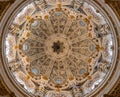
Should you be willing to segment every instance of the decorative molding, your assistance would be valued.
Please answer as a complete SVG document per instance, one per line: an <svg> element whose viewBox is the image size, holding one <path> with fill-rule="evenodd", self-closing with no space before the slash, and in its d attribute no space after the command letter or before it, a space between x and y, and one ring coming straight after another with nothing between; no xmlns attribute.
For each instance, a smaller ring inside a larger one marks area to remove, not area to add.
<svg viewBox="0 0 120 97"><path fill-rule="evenodd" d="M5 87L4 84L1 79L2 79L0 76L0 96L6 96L4 95L8 94L8 92Z"/></svg>
<svg viewBox="0 0 120 97"><path fill-rule="evenodd" d="M116 84L110 92L109 94L105 94L104 97L120 97L120 77L118 81Z"/></svg>
<svg viewBox="0 0 120 97"><path fill-rule="evenodd" d="M115 97L107 94L106 95L105 93L104 97Z"/></svg>
<svg viewBox="0 0 120 97"><path fill-rule="evenodd" d="M120 1L118 0L105 0L105 4L106 3L112 8L119 20L120 20ZM118 81L116 84L109 93L104 95L104 97L120 97L120 77ZM120 43L118 40L119 44L117 45L120 45ZM120 40L120 38L117 39Z"/></svg>
<svg viewBox="0 0 120 97"><path fill-rule="evenodd" d="M120 77L118 81L116 84L113 89L113 90L110 91L109 95L113 97L120 97Z"/></svg>
<svg viewBox="0 0 120 97"><path fill-rule="evenodd" d="M0 0L0 19L1 21L2 17L6 11L11 5L12 4L16 1L14 0Z"/></svg>
<svg viewBox="0 0 120 97"><path fill-rule="evenodd" d="M4 83L0 74L0 97L17 97L14 95L16 94L10 91L9 90L6 85L5 82Z"/></svg>
<svg viewBox="0 0 120 97"><path fill-rule="evenodd" d="M1 75L0 76L0 97L3 97L1 96L6 97L4 96L9 97L16 97L14 93L10 91L9 90L5 83L5 81L4 83ZM0 22L4 14L11 5L12 4L16 1L14 0L0 0ZM0 46L0 56L1 54L1 44ZM0 61L0 65L3 65L1 63ZM1 42L1 37L0 40Z"/></svg>
<svg viewBox="0 0 120 97"><path fill-rule="evenodd" d="M113 10L117 16L120 21L120 0L105 0L105 4L106 2Z"/></svg>

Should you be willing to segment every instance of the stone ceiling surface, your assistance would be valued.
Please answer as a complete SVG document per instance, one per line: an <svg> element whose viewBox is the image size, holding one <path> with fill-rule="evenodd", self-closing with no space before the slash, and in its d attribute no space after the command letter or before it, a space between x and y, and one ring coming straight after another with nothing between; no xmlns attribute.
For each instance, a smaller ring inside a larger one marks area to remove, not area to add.
<svg viewBox="0 0 120 97"><path fill-rule="evenodd" d="M93 23L90 15L86 16L83 14L78 15L73 11L74 12L69 11L69 7L62 8L62 4L57 4L56 10L54 7L50 9L47 13L42 13L45 15L44 16L39 14L39 9L38 7L38 11L35 15L31 16L27 15L26 17L27 21L23 26L25 31L18 40L18 45L14 44L14 41L10 41L15 49L20 54L18 55L20 59L24 57L25 58L23 61L23 65L28 66L26 70L25 71L23 70L25 67L22 68L22 72L18 70L19 66L18 65L22 63L15 63L14 67L10 67L15 76L17 77L22 74L31 82L32 81L36 84L40 83L46 86L49 82L48 88L47 92L50 89L54 90L58 92L65 90L63 89L68 89L73 85L77 83L78 86L82 84L87 80L89 80L93 79L95 75L92 75L96 73L95 72L99 71L99 69L93 70L96 68L86 67L88 65L84 65L84 60L85 60L89 61L85 64L95 64L96 61L100 58L99 53L102 52L105 47L104 46L100 46L100 41L98 37L94 36L94 33L90 33L89 31L95 32L91 26L93 26ZM75 70L79 69L78 70L78 72L72 72L72 66L70 70L66 69L67 64L72 64L69 62L75 58L75 65L79 65L80 61L83 66L81 64L80 68L76 68ZM43 69L41 71L37 70L38 66L39 66L39 62L37 62L37 59L39 59L40 63L44 62L44 64L51 63L50 66L48 65L46 72L42 71L45 67L39 67ZM83 31L77 34L74 30L76 30L77 29L73 27L70 27L70 23L71 25L73 24L78 22L76 21L81 21L79 26L79 24L78 23L78 28L80 25L80 31ZM28 87L27 87L25 83L21 82L18 80L28 91L34 93L35 90L33 89L36 86L31 83L32 87L32 88ZM77 40L73 38L77 36L69 36L69 32L67 31L73 31L70 33L76 34L76 35L80 34L80 38L79 36ZM11 40L8 38L15 38L10 35L15 35L15 33L10 34L7 35L11 36L6 39ZM59 24L57 24L57 20L58 18L61 22L63 19L63 23ZM69 93L65 96L64 92L60 94L64 96L62 97L69 97ZM71 55L74 53L78 53L77 58ZM107 72L106 69L100 67L96 67L99 68L103 71ZM50 71L50 67L53 71L53 75L49 75ZM51 97L55 97L53 95L55 95L58 97L57 94L54 94L54 92L52 92ZM42 31L42 30L46 32L46 34L45 35L38 31ZM77 94L78 95L82 95L82 94L84 90L80 89L81 93ZM52 21L53 26L53 30L50 25L50 21ZM42 78L43 83L39 82L39 77ZM10 60L8 55L8 61L13 59L10 54ZM43 56L41 60L38 56L42 54ZM20 22L17 18L16 20L18 24L19 21L20 25L22 20ZM81 37L82 33L89 33L87 34L86 34ZM23 72L27 72L28 75L24 75ZM78 92L73 90L73 96L75 91L76 94ZM49 78L53 78L48 82L47 82ZM85 32L86 29L89 29L88 32ZM61 70L59 69L57 73L57 68L61 68ZM66 70L68 70L68 74L65 73ZM44 25L44 21L47 24L49 25ZM66 19L70 19L68 23ZM41 33L42 34L37 34L37 32ZM81 75L77 74L76 76L77 73L81 73ZM57 28L56 25L60 25ZM88 25L92 28L87 28L85 27L90 27ZM81 51L77 51L78 48ZM66 64L64 68L63 64ZM54 68L56 69L54 74ZM114 95L113 91L111 95ZM76 19L76 16L80 16L78 17ZM83 52L85 51L83 50L87 51L89 52ZM16 72L16 68L17 70L19 72ZM65 87L65 85L66 81L67 83ZM37 94L40 95L44 95L42 94ZM42 27L43 25L43 29L41 29ZM49 29L45 28L49 27ZM98 41L98 43L96 42L94 41ZM96 58L96 54L98 55ZM86 72L88 73L86 76ZM39 43L37 42L42 41ZM78 75L81 77L77 78L79 76ZM109 57L108 60L110 60ZM78 63L76 61L78 60ZM60 12L62 11L63 13ZM46 31L49 30L48 32ZM40 47L42 46L43 48ZM64 61L67 60L69 61ZM35 66L33 65L36 64ZM102 76L105 74L101 75ZM54 77L55 74L55 79Z"/></svg>

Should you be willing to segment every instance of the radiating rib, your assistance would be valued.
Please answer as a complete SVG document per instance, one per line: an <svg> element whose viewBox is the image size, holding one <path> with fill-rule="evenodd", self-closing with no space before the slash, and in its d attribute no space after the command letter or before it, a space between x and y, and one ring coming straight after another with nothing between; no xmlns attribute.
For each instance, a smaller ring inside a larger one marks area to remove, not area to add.
<svg viewBox="0 0 120 97"><path fill-rule="evenodd" d="M44 28L41 29L41 27L39 27L36 32L39 36L39 32L40 34L41 32L44 36L49 37L46 32L47 29L42 29ZM41 30L43 31L40 32L38 31Z"/></svg>
<svg viewBox="0 0 120 97"><path fill-rule="evenodd" d="M64 34L68 34L66 33L68 32L71 25L73 21L73 20L70 19L72 18L68 18L68 19L63 32Z"/></svg>
<svg viewBox="0 0 120 97"><path fill-rule="evenodd" d="M31 33L29 39L34 40L38 42L44 43L42 42L46 41L42 39L38 36Z"/></svg>
<svg viewBox="0 0 120 97"><path fill-rule="evenodd" d="M51 60L50 60L48 69L45 74L48 78L49 77L53 70L54 62Z"/></svg>
<svg viewBox="0 0 120 97"><path fill-rule="evenodd" d="M48 59L48 57L41 63L39 64L44 65L45 63Z"/></svg>
<svg viewBox="0 0 120 97"><path fill-rule="evenodd" d="M53 24L52 25L51 21L49 17L46 19L45 20L46 24L50 34L54 33Z"/></svg>
<svg viewBox="0 0 120 97"><path fill-rule="evenodd" d="M64 63L65 69L66 71L67 69L66 74L67 72L67 77L74 76L71 71L69 65L69 63L68 65L66 61L62 62Z"/></svg>
<svg viewBox="0 0 120 97"><path fill-rule="evenodd" d="M31 62L40 58L46 55L44 54L46 53L40 53L30 56L30 62Z"/></svg>
<svg viewBox="0 0 120 97"><path fill-rule="evenodd" d="M89 48L87 47L71 47L71 49L76 49L85 48Z"/></svg>
<svg viewBox="0 0 120 97"><path fill-rule="evenodd" d="M57 18L58 23L57 27L58 29L58 33L60 33L60 22L59 24L60 18Z"/></svg>
<svg viewBox="0 0 120 97"><path fill-rule="evenodd" d="M72 43L74 43L82 41L86 39L89 39L88 34L87 32L86 34L79 36L75 37L77 38L71 39Z"/></svg>
<svg viewBox="0 0 120 97"><path fill-rule="evenodd" d="M75 57L79 60L80 59L86 61L88 60L88 57L82 54L75 52L74 51L71 55Z"/></svg>

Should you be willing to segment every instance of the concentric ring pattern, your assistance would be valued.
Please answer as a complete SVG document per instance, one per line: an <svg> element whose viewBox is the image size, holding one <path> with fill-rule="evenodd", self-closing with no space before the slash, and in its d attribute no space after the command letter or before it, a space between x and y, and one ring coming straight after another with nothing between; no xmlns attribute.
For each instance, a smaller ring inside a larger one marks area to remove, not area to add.
<svg viewBox="0 0 120 97"><path fill-rule="evenodd" d="M92 91L98 87L100 83L102 83L110 69L112 65L114 52L113 50L115 46L113 42L114 37L106 18L104 17L102 13L97 10L92 6L86 2L81 0L75 0L73 3L72 0L41 0L36 0L26 6L14 19L14 20L9 28L9 32L6 35L5 52L8 65L10 72L14 75L16 82L22 86L26 91L31 93L35 96L46 97L80 97L84 96Z"/></svg>

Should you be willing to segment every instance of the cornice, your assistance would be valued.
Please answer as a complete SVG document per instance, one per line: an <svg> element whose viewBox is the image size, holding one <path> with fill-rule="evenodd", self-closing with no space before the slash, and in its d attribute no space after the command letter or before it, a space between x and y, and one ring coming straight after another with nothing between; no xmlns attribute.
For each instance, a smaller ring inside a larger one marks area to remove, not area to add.
<svg viewBox="0 0 120 97"><path fill-rule="evenodd" d="M0 76L0 97L16 97L15 94L8 89L5 83L2 79L1 74Z"/></svg>
<svg viewBox="0 0 120 97"><path fill-rule="evenodd" d="M0 74L0 97L16 97L14 93L12 92L11 91L7 86L3 80L2 76ZM2 18L7 10L15 1L16 0L5 0L7 1L1 0L0 3L0 22ZM1 45L0 47L0 56L1 54ZM0 65L3 65L1 63L0 61ZM1 38L0 40L1 42Z"/></svg>
<svg viewBox="0 0 120 97"><path fill-rule="evenodd" d="M0 22L3 16L7 10L15 1L16 0L1 0L0 3Z"/></svg>
<svg viewBox="0 0 120 97"><path fill-rule="evenodd" d="M105 0L106 5L107 4L112 8L119 20L120 22L120 1L118 0ZM108 92L110 93L104 95L104 97L120 97L120 76L119 79L112 89ZM120 40L120 35L118 38L118 43ZM118 45L120 46L120 42ZM120 58L119 57L119 59L120 59Z"/></svg>
<svg viewBox="0 0 120 97"><path fill-rule="evenodd" d="M120 77L114 88L111 92L110 90L110 96L116 97L120 97Z"/></svg>
<svg viewBox="0 0 120 97"><path fill-rule="evenodd" d="M120 22L120 0L105 0L105 4L106 2L113 10L117 16Z"/></svg>

